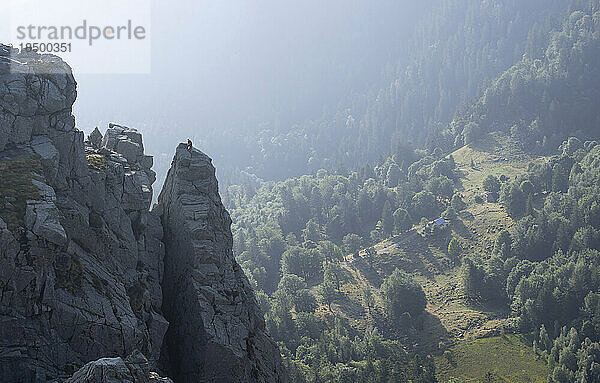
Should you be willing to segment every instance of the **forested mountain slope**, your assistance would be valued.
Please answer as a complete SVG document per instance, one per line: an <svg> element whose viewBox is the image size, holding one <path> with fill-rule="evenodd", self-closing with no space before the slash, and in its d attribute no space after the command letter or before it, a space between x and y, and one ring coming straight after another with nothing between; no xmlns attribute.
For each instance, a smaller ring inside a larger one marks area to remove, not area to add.
<svg viewBox="0 0 600 383"><path fill-rule="evenodd" d="M431 5L430 10L419 22L413 37L406 46L402 54L388 63L382 73L383 80L377 79L373 84L384 84L349 95L335 107L327 106L321 118L308 120L275 132L267 128L258 133L258 141L254 135L246 137L241 147L248 147L250 165L249 171L265 179L282 179L315 171L321 168L336 169L344 166L354 168L379 159L381 153L392 154L399 141L419 146L425 145L432 132L440 130L453 119L456 113L470 104L494 79L521 59L524 54L533 59L541 56L546 48L550 30L560 28L561 20L573 9L587 8L587 1L537 0L523 2L511 0L497 0L481 2L455 1L443 0ZM236 175L226 174L233 182Z"/></svg>
<svg viewBox="0 0 600 383"><path fill-rule="evenodd" d="M365 381L369 376L375 382L390 378L432 382L435 376L445 382L453 376L500 382L502 376L516 382L538 381L569 382L584 375L592 383L597 373L593 364L600 360L597 343L598 246L597 194L598 143L570 139L562 145L559 154L552 157L533 157L523 152L518 142L505 134L488 134L444 158L432 158L427 166L417 152L410 172L400 176L398 186L389 187L378 166L361 185L359 174L307 176L265 186L249 199L233 187L227 198L237 198L238 207L233 210L235 253L255 287L266 316L267 328L278 342L294 381ZM369 193L384 207L361 210L379 216L369 224L369 217L358 213L355 219L367 226L356 234L347 231L359 226L341 226L341 240L328 230L330 219L321 210L328 205L347 216L363 193ZM420 216L436 217L441 213L450 225L441 227ZM429 199L436 210L420 210L420 200ZM394 157L386 161L388 173L396 166ZM448 188L433 188L449 179ZM416 185L413 192L406 192L409 183ZM403 191L414 198L402 201ZM447 175L436 175L441 168Z"/></svg>
<svg viewBox="0 0 600 383"><path fill-rule="evenodd" d="M344 147L337 160L357 170L322 170L298 178L230 187L225 199L234 220L234 252L257 290L269 331L278 342L294 382L396 380L459 382L461 378L482 381L594 382L600 379L598 250L600 241L598 186L597 104L600 1L562 2L484 2L468 5L464 22L458 32L438 19L424 35L447 36L439 46L424 38L430 54L406 71L397 71L393 85L338 115L335 127L324 123L314 136L305 124L296 137L266 141L287 153L279 158L277 150L262 148L278 165L299 160L312 139L323 148L312 147L310 170L336 165L320 161L319 149L335 158L335 148ZM465 12L445 5L446 21ZM415 150L404 142L425 143L427 149Z"/></svg>
<svg viewBox="0 0 600 383"><path fill-rule="evenodd" d="M395 233L404 234L423 217L433 219L450 206L457 180L453 159L411 151L407 149L374 168L365 166L361 171L344 174L321 171L315 176L306 176L275 183L270 181L254 192L250 187L231 186L224 201L231 207L234 236L234 250L238 260L258 291L258 298L266 313L267 328L279 343L294 381L380 381L389 378L395 381L431 382L434 377L433 361L405 352L410 328L424 316L425 296L420 286L405 272L399 271L387 282L380 281L375 286L361 282L364 278L356 269L353 259L362 259L358 251ZM370 290L380 288L381 283L386 283L389 297L387 310L375 309L375 296ZM376 250L369 248L367 259L376 257ZM407 318L404 314L406 309L412 313Z"/></svg>
<svg viewBox="0 0 600 383"><path fill-rule="evenodd" d="M597 104L600 97L600 2L590 1L588 5L573 12L565 19L560 30L553 33L542 56L538 57L527 55L505 72L490 86L485 90L481 98L457 116L442 137L437 137L430 145L442 147L459 147L476 139L481 133L500 130L508 132L530 150L552 152L566 137L577 136L582 139L597 138L599 132L600 114Z"/></svg>
<svg viewBox="0 0 600 383"><path fill-rule="evenodd" d="M482 201L483 181L489 173L512 179L527 172L528 163L543 161L526 155L507 136L490 136L475 148L465 147L447 157L408 151L397 153L378 166L344 174L321 172L316 176L306 176L277 183L267 183L254 192L247 187L230 187L225 200L232 208L235 254L256 289L266 315L267 328L279 344L294 381L379 381L411 378L423 382L434 382L434 355L438 376L445 376L442 353L465 341L514 331L515 323L506 304L493 301L480 305L478 296L465 291L461 263L470 253L478 260L486 260L499 231L511 229L515 224L499 203ZM514 377L538 377L545 364L535 361L534 353L520 337L508 341L492 340L511 357L503 367L515 366ZM449 222L449 226L430 224L441 215ZM511 345L529 350L523 357ZM530 366L534 370L524 375L519 371ZM473 364L473 359L465 359L460 366ZM484 363L480 369L492 368Z"/></svg>
<svg viewBox="0 0 600 383"><path fill-rule="evenodd" d="M562 144L558 155L532 162L526 172L511 180L487 182L501 186L500 199L503 209L514 222L514 226L495 234L494 249L483 257L474 254L463 259L462 282L467 295L484 305L503 305L515 320L515 331L531 335L535 352L548 361L550 382L594 382L600 379L599 363L598 302L597 296L600 286L598 280L600 253L598 207L599 145L594 141L583 142L573 137Z"/></svg>

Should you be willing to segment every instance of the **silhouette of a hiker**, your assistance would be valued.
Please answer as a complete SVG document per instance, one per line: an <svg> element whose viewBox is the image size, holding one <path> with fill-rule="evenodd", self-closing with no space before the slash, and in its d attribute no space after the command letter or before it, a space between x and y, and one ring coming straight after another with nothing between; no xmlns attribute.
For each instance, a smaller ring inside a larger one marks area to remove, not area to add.
<svg viewBox="0 0 600 383"><path fill-rule="evenodd" d="M190 151L191 151L192 147L192 142L188 137L187 144L187 150Z"/></svg>

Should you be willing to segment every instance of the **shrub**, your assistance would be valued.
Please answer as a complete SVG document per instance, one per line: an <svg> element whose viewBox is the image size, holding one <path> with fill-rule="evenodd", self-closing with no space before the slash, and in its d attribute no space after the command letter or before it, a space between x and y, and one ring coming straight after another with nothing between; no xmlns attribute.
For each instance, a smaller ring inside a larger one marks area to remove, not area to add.
<svg viewBox="0 0 600 383"><path fill-rule="evenodd" d="M501 185L499 180L494 176L492 175L488 175L485 179L483 183L483 187L487 192L492 193L498 193L500 190Z"/></svg>
<svg viewBox="0 0 600 383"><path fill-rule="evenodd" d="M381 289L383 299L387 314L391 317L397 319L401 318L403 313L409 313L413 317L419 316L425 308L427 302L424 291L418 283L413 280L411 276L400 270L396 269L383 283Z"/></svg>

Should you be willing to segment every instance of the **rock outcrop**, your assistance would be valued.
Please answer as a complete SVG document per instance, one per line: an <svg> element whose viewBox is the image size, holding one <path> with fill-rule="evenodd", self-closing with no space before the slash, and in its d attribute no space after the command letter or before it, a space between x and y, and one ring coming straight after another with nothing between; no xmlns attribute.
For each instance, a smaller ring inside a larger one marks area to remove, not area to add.
<svg viewBox="0 0 600 383"><path fill-rule="evenodd" d="M86 362L105 356L127 355L137 349L141 350L156 368L168 322L162 317L162 229L159 219L149 212L154 176L148 156L144 156L140 133L120 127L110 127L106 144L98 149L84 146L83 133L76 129L71 109L76 96L76 84L69 67L57 57L29 53L12 57L23 64L12 66L12 73L0 67L0 154L4 176L20 185L29 183L36 189L27 195L13 188L0 186L2 198L15 200L15 206L22 206L24 211L6 215L0 224L0 382L44 381L67 376ZM18 164L14 174L9 174L14 164ZM30 172L19 171L25 166L31 168Z"/></svg>
<svg viewBox="0 0 600 383"><path fill-rule="evenodd" d="M123 359L121 357L109 358L104 358L94 361L88 363L79 370L70 378L65 381L65 383L174 383L171 379L161 377L157 374L151 371L147 359L138 351Z"/></svg>
<svg viewBox="0 0 600 383"><path fill-rule="evenodd" d="M97 128L87 139L75 126L72 107L76 97L76 83L68 65L55 56L23 53L0 44L0 382L114 382L164 382L153 371L171 372L176 382L203 381L278 381L282 375L278 349L267 337L252 292L231 251L230 220L219 199L214 171L207 156L179 148L168 181L168 190L161 192L161 204L154 213L150 211L155 178L152 157L145 154L141 134L134 129L112 124L103 136Z"/></svg>
<svg viewBox="0 0 600 383"><path fill-rule="evenodd" d="M252 290L246 277L234 258L232 249L231 218L221 202L214 168L209 157L195 149L188 150L185 144L179 144L158 201L157 213L161 214L165 235L165 276L163 285L164 313L171 324L166 335L167 352L164 356L168 361L170 374L177 382L274 382L283 380L280 356L277 348L265 333L263 316L258 307Z"/></svg>

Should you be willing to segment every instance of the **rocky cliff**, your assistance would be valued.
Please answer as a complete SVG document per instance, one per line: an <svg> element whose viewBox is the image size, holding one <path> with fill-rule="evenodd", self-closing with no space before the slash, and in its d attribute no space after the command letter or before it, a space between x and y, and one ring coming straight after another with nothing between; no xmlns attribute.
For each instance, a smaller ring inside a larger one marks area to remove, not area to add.
<svg viewBox="0 0 600 383"><path fill-rule="evenodd" d="M160 196L157 211L161 214L165 235L166 252L163 291L165 316L171 323L166 336L168 354L172 375L177 381L188 382L208 381L223 382L275 382L282 375L280 357L277 348L265 333L264 322L247 279L234 258L232 248L231 220L220 199L214 168L209 157L195 149L188 149L185 144L179 144Z"/></svg>
<svg viewBox="0 0 600 383"><path fill-rule="evenodd" d="M72 107L76 97L76 83L67 64L55 56L22 53L0 44L0 382L60 382L70 377L69 382L163 381L151 370L172 373L176 382L217 381L279 381L283 375L277 347L266 336L252 291L231 254L230 218L219 200L214 170L205 154L179 147L156 211L150 212L153 182L152 157L145 154L141 134L133 129L111 124L104 136L96 129L87 139L75 126Z"/></svg>

